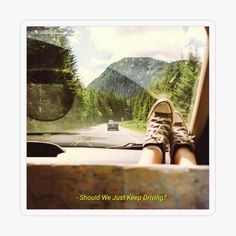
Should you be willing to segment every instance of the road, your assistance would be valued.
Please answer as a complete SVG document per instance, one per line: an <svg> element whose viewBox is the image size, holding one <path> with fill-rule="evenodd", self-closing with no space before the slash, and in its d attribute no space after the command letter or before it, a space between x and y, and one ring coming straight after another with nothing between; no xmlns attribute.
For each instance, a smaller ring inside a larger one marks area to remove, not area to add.
<svg viewBox="0 0 236 236"><path fill-rule="evenodd" d="M63 134L59 135L44 135L43 137L39 136L28 136L28 140L42 140L50 142L56 143L62 146L90 146L88 147L97 146L103 146L110 147L121 146L125 145L129 143L143 143L145 133L134 131L130 129L119 126L119 131L107 131L107 124L101 124L96 126L80 129L75 132L78 134L71 135L67 135Z"/></svg>

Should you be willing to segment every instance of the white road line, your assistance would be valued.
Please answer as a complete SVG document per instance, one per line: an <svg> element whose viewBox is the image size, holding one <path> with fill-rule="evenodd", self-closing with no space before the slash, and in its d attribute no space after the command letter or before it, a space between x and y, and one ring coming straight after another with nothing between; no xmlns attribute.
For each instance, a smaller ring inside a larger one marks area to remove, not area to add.
<svg viewBox="0 0 236 236"><path fill-rule="evenodd" d="M121 132L122 134L127 136L132 139L137 143L141 143L139 140L130 135L126 133Z"/></svg>

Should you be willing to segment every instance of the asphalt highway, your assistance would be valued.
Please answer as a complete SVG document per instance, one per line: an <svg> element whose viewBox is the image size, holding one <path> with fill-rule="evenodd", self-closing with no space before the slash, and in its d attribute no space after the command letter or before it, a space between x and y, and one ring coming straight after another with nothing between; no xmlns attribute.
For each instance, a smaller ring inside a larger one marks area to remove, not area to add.
<svg viewBox="0 0 236 236"><path fill-rule="evenodd" d="M45 141L49 142L56 143L62 146L67 146L74 147L78 146L99 147L103 147L101 146L110 147L122 146L131 143L143 143L144 139L145 133L134 131L130 129L119 126L119 131L114 130L107 131L107 124L101 124L96 126L80 129L75 132L77 133L72 135L64 134L56 134L52 135L48 134L44 135L31 135L27 137L28 140L32 140Z"/></svg>

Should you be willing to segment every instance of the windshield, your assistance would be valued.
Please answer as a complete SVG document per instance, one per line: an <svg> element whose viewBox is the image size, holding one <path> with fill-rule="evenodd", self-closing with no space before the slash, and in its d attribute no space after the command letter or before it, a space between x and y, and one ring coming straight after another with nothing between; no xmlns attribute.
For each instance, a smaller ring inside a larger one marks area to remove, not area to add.
<svg viewBox="0 0 236 236"><path fill-rule="evenodd" d="M141 145L144 141L147 117L149 111L158 98L166 97L172 100L176 108L183 115L188 125L190 121L197 88L199 74L207 46L207 35L204 27L197 26L64 26L36 26L27 28L27 140L49 141L63 146L110 147L119 147L126 146L132 143Z"/></svg>

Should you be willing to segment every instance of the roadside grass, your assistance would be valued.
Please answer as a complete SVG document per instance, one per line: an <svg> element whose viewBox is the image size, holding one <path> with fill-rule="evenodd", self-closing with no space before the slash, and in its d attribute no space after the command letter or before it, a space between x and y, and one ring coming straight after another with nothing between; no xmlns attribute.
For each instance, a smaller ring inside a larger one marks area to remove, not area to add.
<svg viewBox="0 0 236 236"><path fill-rule="evenodd" d="M128 120L130 121L126 121L120 122L120 124L121 126L127 128L137 131L141 132L145 132L146 128L146 122L142 121L134 120Z"/></svg>

